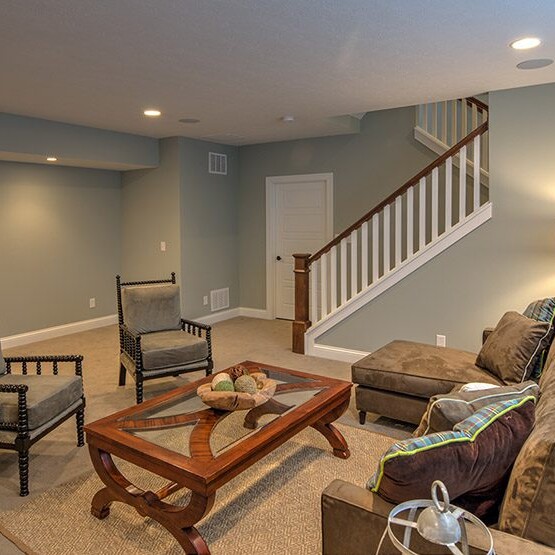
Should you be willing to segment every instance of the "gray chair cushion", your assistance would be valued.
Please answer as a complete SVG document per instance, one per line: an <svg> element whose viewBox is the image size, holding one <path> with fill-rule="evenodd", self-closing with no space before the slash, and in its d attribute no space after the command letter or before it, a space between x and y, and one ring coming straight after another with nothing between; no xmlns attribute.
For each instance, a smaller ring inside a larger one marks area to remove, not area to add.
<svg viewBox="0 0 555 555"><path fill-rule="evenodd" d="M83 393L82 380L79 376L25 375L6 374L0 377L0 384L20 384L28 386L27 399L29 430L33 430L52 420L71 405L79 400ZM18 395L13 393L0 393L0 422L18 422Z"/></svg>
<svg viewBox="0 0 555 555"><path fill-rule="evenodd" d="M140 334L166 330L173 330L181 328L180 303L180 291L178 285L158 285L154 286L140 286L126 287L122 289L122 305L124 321L128 328Z"/></svg>
<svg viewBox="0 0 555 555"><path fill-rule="evenodd" d="M6 370L6 365L4 360L2 352L1 343L0 344L0 375L2 375L6 373L7 369Z"/></svg>
<svg viewBox="0 0 555 555"><path fill-rule="evenodd" d="M472 382L484 382L502 385L501 380L475 365L476 354L465 351L407 341L395 340L352 365L352 381L363 386L425 398L450 392L454 386Z"/></svg>
<svg viewBox="0 0 555 555"><path fill-rule="evenodd" d="M177 331L163 331L146 334L141 336L141 348L143 356L143 367L146 371L182 365L203 360L207 358L208 354L208 346L205 340L183 331L179 330Z"/></svg>

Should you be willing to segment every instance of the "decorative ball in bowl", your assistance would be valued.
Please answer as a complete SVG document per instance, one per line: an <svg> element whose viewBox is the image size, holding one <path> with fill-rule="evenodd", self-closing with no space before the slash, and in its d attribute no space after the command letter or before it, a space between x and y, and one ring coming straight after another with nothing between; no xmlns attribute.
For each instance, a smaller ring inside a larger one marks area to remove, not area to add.
<svg viewBox="0 0 555 555"><path fill-rule="evenodd" d="M198 387L197 393L203 402L213 408L228 411L251 409L266 402L274 395L277 383L273 380L268 378L260 369L248 369L243 366L239 365L232 368L227 372L221 372L214 375L211 383L207 383Z"/></svg>

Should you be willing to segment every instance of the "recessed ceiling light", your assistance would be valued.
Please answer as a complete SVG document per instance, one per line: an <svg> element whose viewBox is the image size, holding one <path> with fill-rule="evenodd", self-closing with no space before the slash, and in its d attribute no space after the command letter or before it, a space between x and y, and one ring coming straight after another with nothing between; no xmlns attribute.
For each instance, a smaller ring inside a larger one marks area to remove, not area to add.
<svg viewBox="0 0 555 555"><path fill-rule="evenodd" d="M517 64L516 68L523 70L527 70L538 69L546 67L554 63L554 59L530 59L532 60L527 60Z"/></svg>
<svg viewBox="0 0 555 555"><path fill-rule="evenodd" d="M189 118L184 118L177 120L181 123L190 124L195 124L200 122L200 119L188 117Z"/></svg>
<svg viewBox="0 0 555 555"><path fill-rule="evenodd" d="M281 122L282 121L286 123L290 123L295 121L295 119L293 115L285 115L281 118Z"/></svg>
<svg viewBox="0 0 555 555"><path fill-rule="evenodd" d="M541 39L534 37L526 37L514 41L510 43L510 47L517 50L525 50L537 47L541 44Z"/></svg>
<svg viewBox="0 0 555 555"><path fill-rule="evenodd" d="M154 109L148 109L143 111L144 115L148 117L159 117L161 114L162 113L158 110Z"/></svg>
<svg viewBox="0 0 555 555"><path fill-rule="evenodd" d="M58 159L56 157L52 156L48 156L46 159L47 161L52 162L56 162Z"/></svg>

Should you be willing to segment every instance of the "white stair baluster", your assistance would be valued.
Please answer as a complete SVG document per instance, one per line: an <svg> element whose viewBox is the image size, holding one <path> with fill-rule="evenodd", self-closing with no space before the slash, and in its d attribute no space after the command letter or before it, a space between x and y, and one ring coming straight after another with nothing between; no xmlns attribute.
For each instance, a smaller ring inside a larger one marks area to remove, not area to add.
<svg viewBox="0 0 555 555"><path fill-rule="evenodd" d="M364 289L369 285L368 278L368 222L363 222L361 229L361 262L362 266L361 277L361 289Z"/></svg>
<svg viewBox="0 0 555 555"><path fill-rule="evenodd" d="M439 201L438 187L439 171L437 167L432 170L432 185L431 189L432 201L431 240L434 241L438 236L438 227L439 213L438 215Z"/></svg>
<svg viewBox="0 0 555 555"><path fill-rule="evenodd" d="M459 155L459 219L460 223L466 216L466 150L467 152L466 145L461 148Z"/></svg>
<svg viewBox="0 0 555 555"><path fill-rule="evenodd" d="M386 205L383 212L383 238L384 260L384 274L386 274L390 271L391 267L390 256L391 245L390 236L390 205Z"/></svg>
<svg viewBox="0 0 555 555"><path fill-rule="evenodd" d="M341 301L341 305L347 301L347 239L345 238L340 241L340 279Z"/></svg>
<svg viewBox="0 0 555 555"><path fill-rule="evenodd" d="M414 253L414 238L413 234L414 232L414 192L413 187L409 187L407 191L407 258L410 258Z"/></svg>
<svg viewBox="0 0 555 555"><path fill-rule="evenodd" d="M425 247L426 241L426 177L420 179L419 186L419 250Z"/></svg>
<svg viewBox="0 0 555 555"><path fill-rule="evenodd" d="M351 234L350 238L351 240L351 286L350 297L355 296L358 292L358 257L357 230L354 230Z"/></svg>
<svg viewBox="0 0 555 555"><path fill-rule="evenodd" d="M372 218L372 283L375 283L379 278L379 214L374 214Z"/></svg>
<svg viewBox="0 0 555 555"><path fill-rule="evenodd" d="M433 136L437 138L438 127L437 122L438 124L437 119L438 103L433 103L432 105L431 103L432 115L432 128L431 132Z"/></svg>
<svg viewBox="0 0 555 555"><path fill-rule="evenodd" d="M338 272L337 263L337 247L333 246L330 250L330 310L332 311L336 309L338 305L337 300L337 270Z"/></svg>
<svg viewBox="0 0 555 555"><path fill-rule="evenodd" d="M451 141L449 146L455 145L457 141L457 110L458 100L456 99L451 102Z"/></svg>
<svg viewBox="0 0 555 555"><path fill-rule="evenodd" d="M468 106L467 101L466 99L462 99L461 105L462 109L461 116L462 114L461 123L461 141L468 133Z"/></svg>
<svg viewBox="0 0 555 555"><path fill-rule="evenodd" d="M310 289L311 305L311 320L314 325L318 320L318 270L321 260L319 259L313 262L310 267L311 281Z"/></svg>
<svg viewBox="0 0 555 555"><path fill-rule="evenodd" d="M449 231L452 226L452 168L453 166L452 161L452 157L448 157L446 161L445 178L445 231Z"/></svg>
<svg viewBox="0 0 555 555"><path fill-rule="evenodd" d="M480 180L481 176L480 169L480 140L481 136L479 135L474 138L474 143L473 152L474 156L473 163L473 211L477 210L480 206Z"/></svg>
<svg viewBox="0 0 555 555"><path fill-rule="evenodd" d="M478 126L478 111L476 103L472 103L472 130L476 129Z"/></svg>
<svg viewBox="0 0 555 555"><path fill-rule="evenodd" d="M327 260L327 252L321 256L321 317L324 318L328 314L327 295L327 279L328 275Z"/></svg>
<svg viewBox="0 0 555 555"><path fill-rule="evenodd" d="M395 200L395 266L393 267L397 267L401 264L402 256L402 197L400 194Z"/></svg>
<svg viewBox="0 0 555 555"><path fill-rule="evenodd" d="M448 140L447 137L447 101L446 99L443 103L443 109L441 115L442 115L441 122L442 133L441 134L441 139L446 145Z"/></svg>

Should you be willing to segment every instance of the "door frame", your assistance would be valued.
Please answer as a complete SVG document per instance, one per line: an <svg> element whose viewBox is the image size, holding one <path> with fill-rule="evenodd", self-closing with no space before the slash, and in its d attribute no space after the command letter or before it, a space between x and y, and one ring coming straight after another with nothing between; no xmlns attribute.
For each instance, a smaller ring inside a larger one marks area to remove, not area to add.
<svg viewBox="0 0 555 555"><path fill-rule="evenodd" d="M316 180L324 180L326 187L326 224L329 231L329 237L327 241L333 239L333 186L334 176L332 172L327 173L322 173L276 176L266 177L266 306L267 318L271 319L275 319L275 298L276 294L275 285L275 276L274 265L276 254L275 249L277 228L276 221L277 186L281 184L305 182L312 182Z"/></svg>

